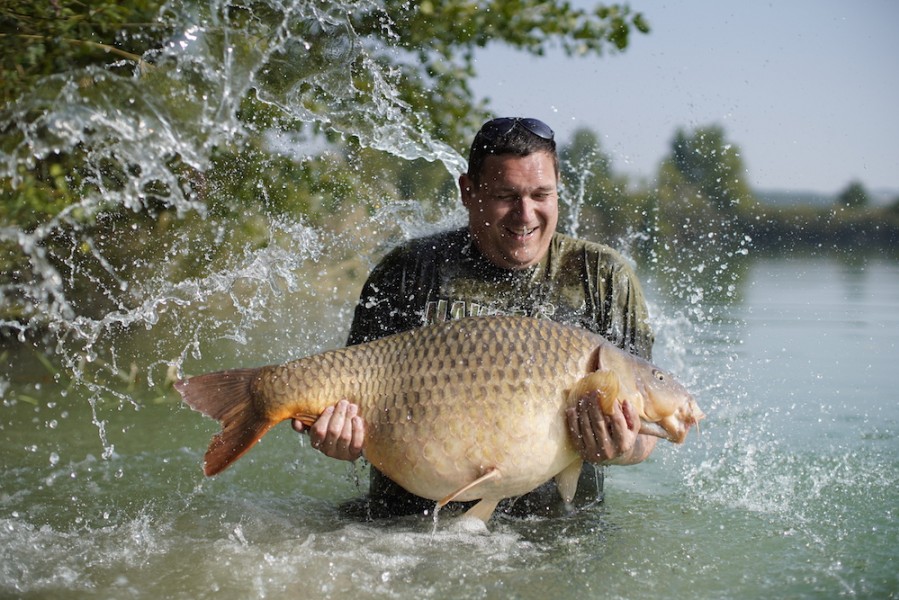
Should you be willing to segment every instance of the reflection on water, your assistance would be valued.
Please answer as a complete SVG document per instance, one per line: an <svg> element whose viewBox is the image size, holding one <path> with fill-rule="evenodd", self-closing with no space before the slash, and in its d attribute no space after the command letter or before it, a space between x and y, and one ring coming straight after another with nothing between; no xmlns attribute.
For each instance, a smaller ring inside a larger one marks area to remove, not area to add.
<svg viewBox="0 0 899 600"><path fill-rule="evenodd" d="M718 306L719 322L699 335L709 347L681 349L685 375L697 385L709 418L682 448L662 444L650 461L636 467L609 469L606 505L565 519L497 520L485 531L469 531L419 517L372 523L354 521L339 512L341 502L360 495L359 475L307 448L286 426L277 427L251 454L217 479L203 479L200 468L205 442L216 426L177 404L175 396L135 392L135 405L110 400L93 408L78 397L85 392L44 377L17 377L11 355L6 355L0 440L4 457L0 481L0 587L6 595L41 596L71 591L120 597L289 597L300 589L328 597L441 596L460 591L472 597L573 595L592 590L609 596L691 595L701 597L755 597L766 591L786 596L889 595L897 590L895 506L899 506L899 409L891 395L890 375L899 331L899 269L893 261L866 259L857 278L838 277L844 266L830 257L793 258L751 260L745 281L745 300ZM112 454L104 460L93 420L103 419ZM678 332L660 319L661 348L677 346L668 336ZM656 300L656 311L667 315L666 300ZM713 344L719 335L737 343Z"/></svg>

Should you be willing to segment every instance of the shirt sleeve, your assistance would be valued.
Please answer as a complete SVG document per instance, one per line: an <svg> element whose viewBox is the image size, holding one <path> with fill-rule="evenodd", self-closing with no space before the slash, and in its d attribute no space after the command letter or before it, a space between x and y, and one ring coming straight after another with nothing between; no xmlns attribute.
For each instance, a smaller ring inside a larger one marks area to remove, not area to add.
<svg viewBox="0 0 899 600"><path fill-rule="evenodd" d="M623 263L614 273L613 290L614 301L618 307L617 311L620 316L622 334L621 338L625 349L647 360L651 360L654 341L654 335L649 322L649 313L645 298L640 283L632 269Z"/></svg>
<svg viewBox="0 0 899 600"><path fill-rule="evenodd" d="M591 285L591 294L596 307L594 314L599 327L598 332L621 348L647 360L651 360L654 337L650 324L648 308L643 291L635 272L619 253L607 247L602 247L596 259L596 272Z"/></svg>

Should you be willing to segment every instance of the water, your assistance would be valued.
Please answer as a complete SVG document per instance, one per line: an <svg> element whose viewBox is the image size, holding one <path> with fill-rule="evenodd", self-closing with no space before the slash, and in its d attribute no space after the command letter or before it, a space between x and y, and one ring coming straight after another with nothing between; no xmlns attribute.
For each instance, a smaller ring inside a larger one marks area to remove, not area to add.
<svg viewBox="0 0 899 600"><path fill-rule="evenodd" d="M0 348L0 597L204 598L291 597L474 597L681 597L897 597L899 413L891 379L899 334L899 269L895 254L787 255L765 258L746 240L716 242L675 260L658 255L640 267L658 334L655 356L694 389L708 418L682 448L663 443L643 465L609 470L605 505L566 519L493 520L485 530L446 519L408 518L372 523L347 515L342 504L361 495L366 473L317 454L285 425L277 427L246 457L216 479L202 478L202 454L217 425L182 406L170 386L174 377L223 367L277 362L342 344L363 276L390 242L458 222L459 212L431 218L415 204L387 201L345 229L259 213L229 217L207 209L202 190L180 176L186 171L214 172L212 148L240 144L252 133L236 113L250 87L290 125L271 132L273 153L316 151L309 129L319 128L404 159L426 158L458 174L462 157L418 129L395 95L396 76L383 70L347 27L345 5L271 1L258 19L230 22L218 3L171 2L164 14L180 33L152 57L150 73L94 70L49 78L35 97L25 97L3 116L6 139L0 175L14 179L37 159L77 150L87 179L81 203L37 229L0 226L0 243L22 254L28 273L0 287L0 298L36 318ZM124 231L91 227L111 205L152 217L125 222ZM112 164L134 176L112 188L103 173ZM348 64L364 65L366 94L353 87ZM262 230L262 244L234 234L243 226ZM168 209L164 228L154 218L161 205ZM260 175L260 194L274 194Z"/></svg>
<svg viewBox="0 0 899 600"><path fill-rule="evenodd" d="M340 504L359 495L358 473L313 451L282 424L245 458L216 479L203 479L199 465L215 424L180 406L173 391L157 398L135 391L133 405L109 400L93 409L81 393L37 372L23 373L12 365L33 364L26 352L6 358L0 444L4 457L0 478L0 584L2 595L33 597L56 595L115 597L290 597L299 591L331 597L543 597L551 593L564 598L590 592L609 597L677 596L751 598L766 594L800 597L890 597L898 594L896 508L899 504L899 414L891 383L899 330L899 265L890 258L870 257L849 266L832 257L749 258L741 297L719 307L716 323L694 332L703 340L678 360L709 415L699 434L680 447L662 444L646 464L609 470L606 502L601 508L564 519L495 520L483 531L420 517L368 523L342 513ZM680 331L661 318L659 363L671 363L669 332ZM105 460L94 420L105 420L105 435L114 452ZM236 351L235 362L253 362L253 350ZM671 298L655 297L653 307L663 312Z"/></svg>

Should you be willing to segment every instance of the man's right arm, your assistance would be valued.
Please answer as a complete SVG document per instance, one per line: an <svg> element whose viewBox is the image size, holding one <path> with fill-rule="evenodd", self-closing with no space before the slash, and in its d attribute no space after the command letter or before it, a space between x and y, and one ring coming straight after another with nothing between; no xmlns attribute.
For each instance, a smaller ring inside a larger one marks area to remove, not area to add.
<svg viewBox="0 0 899 600"><path fill-rule="evenodd" d="M404 280L404 266L402 250L397 249L390 253L373 269L364 285L354 313L347 344L353 345L370 341L409 328L403 321L405 311L397 310L397 299L403 292L400 282ZM361 457L365 434L364 424L357 405L344 400L325 410L316 422L308 428L295 418L291 425L296 432L309 434L312 447L332 458L353 461Z"/></svg>

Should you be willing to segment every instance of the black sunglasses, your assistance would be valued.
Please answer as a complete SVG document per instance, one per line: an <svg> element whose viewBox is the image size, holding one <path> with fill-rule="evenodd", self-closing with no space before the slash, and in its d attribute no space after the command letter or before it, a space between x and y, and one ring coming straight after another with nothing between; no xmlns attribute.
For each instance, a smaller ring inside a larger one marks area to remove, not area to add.
<svg viewBox="0 0 899 600"><path fill-rule="evenodd" d="M492 141L499 137L510 133L516 125L519 125L532 134L546 140L552 140L554 136L554 132L548 125L536 118L506 117L501 117L489 121L483 125L478 134L490 141Z"/></svg>

